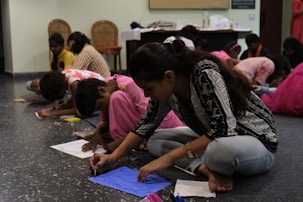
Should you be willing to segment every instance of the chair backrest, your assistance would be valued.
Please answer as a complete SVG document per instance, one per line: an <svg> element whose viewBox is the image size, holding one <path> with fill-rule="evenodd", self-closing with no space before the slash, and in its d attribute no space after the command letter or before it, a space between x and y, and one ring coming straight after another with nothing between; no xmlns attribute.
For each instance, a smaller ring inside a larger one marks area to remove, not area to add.
<svg viewBox="0 0 303 202"><path fill-rule="evenodd" d="M95 47L114 46L117 46L118 44L118 29L116 25L112 22L108 20L100 20L98 21L97 21L92 25L91 29L92 45Z"/></svg>
<svg viewBox="0 0 303 202"><path fill-rule="evenodd" d="M53 20L49 22L48 27L48 34L49 36L54 33L56 32L61 34L63 37L65 41L65 46L67 49L67 39L71 33L71 28L69 24L65 21L62 19L53 19Z"/></svg>

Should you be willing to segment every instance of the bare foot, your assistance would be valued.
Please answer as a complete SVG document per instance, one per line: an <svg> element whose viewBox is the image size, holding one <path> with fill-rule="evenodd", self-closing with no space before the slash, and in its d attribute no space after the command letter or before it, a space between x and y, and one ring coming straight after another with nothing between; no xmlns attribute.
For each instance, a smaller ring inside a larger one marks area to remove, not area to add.
<svg viewBox="0 0 303 202"><path fill-rule="evenodd" d="M139 150L146 151L148 150L146 146L146 144L142 143L141 143L138 148Z"/></svg>
<svg viewBox="0 0 303 202"><path fill-rule="evenodd" d="M232 176L226 176L209 170L203 163L198 169L199 172L207 176L210 179L208 180L209 190L212 192L229 192L232 190L233 186Z"/></svg>

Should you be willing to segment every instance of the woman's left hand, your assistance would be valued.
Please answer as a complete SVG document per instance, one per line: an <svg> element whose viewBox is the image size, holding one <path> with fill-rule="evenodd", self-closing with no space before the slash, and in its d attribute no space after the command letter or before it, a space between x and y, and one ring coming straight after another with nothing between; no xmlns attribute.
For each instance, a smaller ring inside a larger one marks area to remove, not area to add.
<svg viewBox="0 0 303 202"><path fill-rule="evenodd" d="M139 182L143 182L149 174L155 171L171 166L174 163L169 159L170 158L166 155L163 156L151 162L140 168L138 176L138 180Z"/></svg>

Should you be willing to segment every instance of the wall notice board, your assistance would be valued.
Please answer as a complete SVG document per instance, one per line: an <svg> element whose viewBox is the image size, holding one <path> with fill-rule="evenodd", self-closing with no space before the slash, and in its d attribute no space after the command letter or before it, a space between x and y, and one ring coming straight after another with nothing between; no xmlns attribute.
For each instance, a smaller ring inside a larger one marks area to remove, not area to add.
<svg viewBox="0 0 303 202"><path fill-rule="evenodd" d="M229 0L149 0L149 8L152 9L228 9L229 7Z"/></svg>

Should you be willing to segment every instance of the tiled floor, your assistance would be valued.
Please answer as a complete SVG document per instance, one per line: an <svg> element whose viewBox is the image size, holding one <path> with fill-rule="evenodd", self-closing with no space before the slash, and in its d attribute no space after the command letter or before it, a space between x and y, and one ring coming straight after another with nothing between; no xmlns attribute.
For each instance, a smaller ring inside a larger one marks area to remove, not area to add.
<svg viewBox="0 0 303 202"><path fill-rule="evenodd" d="M83 131L85 128L94 130L94 128L84 120L74 124L73 128L67 123L57 117L51 118L44 118L40 120L33 113L40 109L50 107L51 104L36 97L30 92L25 89L25 82L30 78L20 78L14 79L5 75L0 75L0 108L1 112L0 123L0 171L1 175L0 182L0 202L25 201L40 201L44 202L49 201L115 201L128 201L132 202L141 200L141 198L93 183L87 179L91 176L91 172L88 168L88 160L79 158L63 153L52 148L50 146L67 142L78 139L71 135L73 130ZM151 158L147 153L140 153L134 154L130 154L123 158L120 163L134 168L138 167ZM172 186L159 192L164 201L169 201L169 194L173 187ZM31 102L21 103L15 103L12 99L19 98L34 98ZM171 179L175 178L173 173Z"/></svg>
<svg viewBox="0 0 303 202"><path fill-rule="evenodd" d="M38 120L34 114L37 110L51 106L51 104L36 98L27 103L14 103L13 99L17 98L34 97L25 87L25 82L31 78L18 77L14 79L5 75L0 75L0 178L0 202L51 202L55 201L92 202L98 201L103 202L138 202L141 198L90 182L88 178L92 176L88 166L88 160L74 157L51 148L50 146L78 139L71 135L73 130L83 131L85 128L94 129L90 124L83 120L74 124L73 128L68 124L56 117ZM234 190L230 193L220 193L215 199L197 198L188 199L188 201L213 201L217 202L240 201L258 202L263 201L302 201L303 196L302 189L303 183L302 178L303 160L301 144L303 140L302 131L302 117L288 117L275 115L279 137L279 146L275 164L271 171L259 176L234 178ZM194 179L193 177L172 167L154 173L163 176L174 184L158 192L164 201L171 201L169 197L170 191L174 189L175 179ZM119 163L132 168L138 168L153 158L145 151L127 154ZM198 180L207 180L199 176Z"/></svg>

